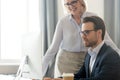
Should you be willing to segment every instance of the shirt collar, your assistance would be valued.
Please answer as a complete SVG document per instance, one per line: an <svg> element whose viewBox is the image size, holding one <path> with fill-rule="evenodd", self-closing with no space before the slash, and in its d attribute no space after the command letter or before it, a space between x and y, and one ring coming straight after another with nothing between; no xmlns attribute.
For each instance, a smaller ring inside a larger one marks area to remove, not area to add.
<svg viewBox="0 0 120 80"><path fill-rule="evenodd" d="M72 14L69 14L69 19L72 20L73 20ZM81 20L83 20L84 16L84 12L82 16L81 15Z"/></svg>
<svg viewBox="0 0 120 80"><path fill-rule="evenodd" d="M91 56L96 55L96 57L104 43L104 41L102 41L97 47L92 50L92 48L89 48L88 50L88 54Z"/></svg>
<svg viewBox="0 0 120 80"><path fill-rule="evenodd" d="M69 16L68 16L70 21L72 22L76 22L75 21L70 13ZM83 17L81 17L81 22L83 19ZM80 29L82 24L80 23L79 27L80 25Z"/></svg>
<svg viewBox="0 0 120 80"><path fill-rule="evenodd" d="M86 14L86 10L82 15L81 18L81 22L83 19L83 18L87 16ZM72 14L69 14L69 19L72 20L73 19Z"/></svg>
<svg viewBox="0 0 120 80"><path fill-rule="evenodd" d="M71 14L69 14L69 19L72 20L73 18Z"/></svg>

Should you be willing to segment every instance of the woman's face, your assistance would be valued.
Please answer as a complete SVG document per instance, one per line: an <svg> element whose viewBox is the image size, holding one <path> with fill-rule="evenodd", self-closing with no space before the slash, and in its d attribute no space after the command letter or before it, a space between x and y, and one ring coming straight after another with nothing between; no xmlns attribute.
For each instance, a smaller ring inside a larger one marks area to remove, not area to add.
<svg viewBox="0 0 120 80"><path fill-rule="evenodd" d="M64 5L70 14L71 13L73 15L79 15L83 14L84 8L80 2L80 0L64 0Z"/></svg>

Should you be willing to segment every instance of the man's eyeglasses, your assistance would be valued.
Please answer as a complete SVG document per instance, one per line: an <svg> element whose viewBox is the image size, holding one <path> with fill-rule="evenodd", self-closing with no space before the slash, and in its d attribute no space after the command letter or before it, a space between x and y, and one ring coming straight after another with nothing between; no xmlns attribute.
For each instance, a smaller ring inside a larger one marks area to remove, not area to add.
<svg viewBox="0 0 120 80"><path fill-rule="evenodd" d="M76 4L78 0L73 0L73 1L69 3L70 2L65 3L64 5L68 6L72 5L76 5Z"/></svg>
<svg viewBox="0 0 120 80"><path fill-rule="evenodd" d="M83 30L85 31L81 31L80 33L86 36L92 31L97 31L95 30Z"/></svg>

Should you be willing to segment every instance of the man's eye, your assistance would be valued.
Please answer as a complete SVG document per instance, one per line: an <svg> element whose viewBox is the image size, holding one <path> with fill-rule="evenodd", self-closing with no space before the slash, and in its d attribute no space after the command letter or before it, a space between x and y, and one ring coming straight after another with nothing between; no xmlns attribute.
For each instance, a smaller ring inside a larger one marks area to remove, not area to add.
<svg viewBox="0 0 120 80"><path fill-rule="evenodd" d="M85 31L86 34L90 33L88 32L90 31Z"/></svg>

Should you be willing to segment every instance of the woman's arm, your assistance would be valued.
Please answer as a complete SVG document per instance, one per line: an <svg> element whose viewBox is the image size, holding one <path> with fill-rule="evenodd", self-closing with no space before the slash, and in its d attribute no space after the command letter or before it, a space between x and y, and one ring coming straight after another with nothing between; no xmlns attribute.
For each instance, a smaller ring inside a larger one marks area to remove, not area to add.
<svg viewBox="0 0 120 80"><path fill-rule="evenodd" d="M105 43L110 46L120 55L120 50L112 40L107 32L108 31L106 31L104 39Z"/></svg>

